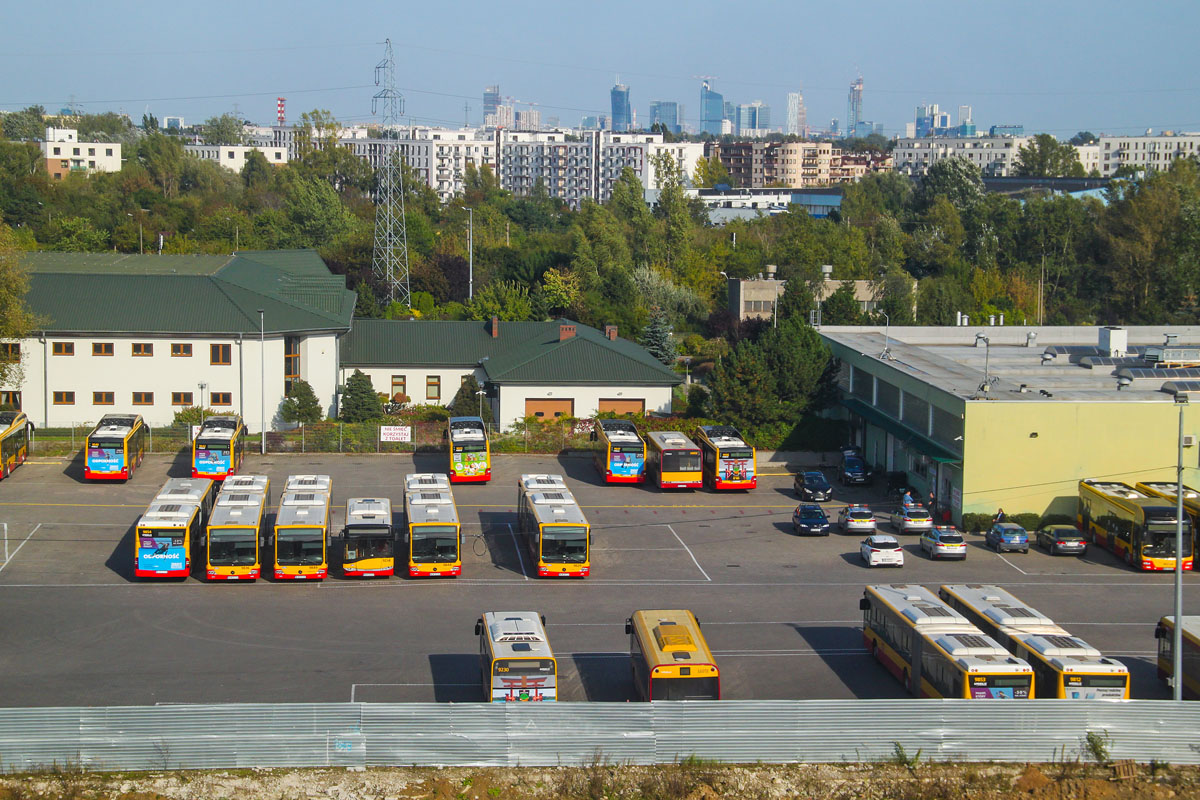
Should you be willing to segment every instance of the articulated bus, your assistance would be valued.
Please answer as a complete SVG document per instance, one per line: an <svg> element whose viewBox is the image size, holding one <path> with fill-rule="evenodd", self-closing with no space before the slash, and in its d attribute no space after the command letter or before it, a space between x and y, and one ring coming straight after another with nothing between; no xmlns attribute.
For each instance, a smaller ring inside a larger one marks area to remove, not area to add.
<svg viewBox="0 0 1200 800"><path fill-rule="evenodd" d="M221 481L228 475L235 473L240 469L244 456L246 430L240 417L235 415L228 416L216 416L205 419L193 443L191 477L205 477Z"/></svg>
<svg viewBox="0 0 1200 800"><path fill-rule="evenodd" d="M29 432L34 428L24 411L0 411L0 478L7 478L19 464L24 464L29 455Z"/></svg>
<svg viewBox="0 0 1200 800"><path fill-rule="evenodd" d="M518 528L524 540L527 552L536 565L536 574L540 577L585 577L589 575L590 526L560 475L522 475L518 487Z"/></svg>
<svg viewBox="0 0 1200 800"><path fill-rule="evenodd" d="M690 488L691 489L702 488L703 484L701 450L694 442L681 433L672 431L649 431L646 438L648 449L646 472L649 480L656 482L660 489Z"/></svg>
<svg viewBox="0 0 1200 800"><path fill-rule="evenodd" d="M626 632L630 637L630 651L634 686L639 698L644 701L663 700L720 700L720 672L700 630L699 622L690 610L643 610L634 612L626 622Z"/></svg>
<svg viewBox="0 0 1200 800"><path fill-rule="evenodd" d="M1091 534L1094 542L1108 549L1134 567L1146 571L1174 570L1175 566L1175 547L1177 520L1175 505L1160 497L1152 497L1124 483L1093 480L1082 480L1079 485L1078 527L1085 537ZM1183 524L1184 539L1183 570L1193 570L1192 535L1190 520L1184 519Z"/></svg>
<svg viewBox="0 0 1200 800"><path fill-rule="evenodd" d="M702 425L697 427L694 438L702 451L702 472L704 484L713 490L742 489L753 489L757 486L755 450L745 442L741 434L733 426L721 425Z"/></svg>
<svg viewBox="0 0 1200 800"><path fill-rule="evenodd" d="M408 573L410 577L458 577L461 573L461 526L451 489L446 475L433 473L407 475L405 482L405 518L408 549Z"/></svg>
<svg viewBox="0 0 1200 800"><path fill-rule="evenodd" d="M145 445L146 427L141 416L136 414L110 414L102 417L87 439L84 467L84 476L86 480L109 479L130 479L143 460Z"/></svg>
<svg viewBox="0 0 1200 800"><path fill-rule="evenodd" d="M1015 657L922 585L867 585L859 607L864 613L864 640L868 649L911 693L920 697L982 699L1028 699L1034 696L1034 676L1032 667L1026 661Z"/></svg>
<svg viewBox="0 0 1200 800"><path fill-rule="evenodd" d="M211 581L224 581L257 580L261 575L260 550L261 527L268 500L266 492L230 490L227 485L218 496L208 522L205 540L206 559L205 578Z"/></svg>
<svg viewBox="0 0 1200 800"><path fill-rule="evenodd" d="M1192 529L1192 552L1194 557L1196 550L1196 539L1200 532L1200 491L1186 485L1183 488L1183 508L1191 523ZM1135 489L1153 497L1160 497L1168 501L1172 507L1176 507L1178 486L1176 482L1166 481L1160 482L1148 481L1135 484Z"/></svg>
<svg viewBox="0 0 1200 800"><path fill-rule="evenodd" d="M395 556L395 530L393 526L391 501L387 498L349 498L346 507L346 524L342 531L343 547L342 562L345 577L387 577L394 574Z"/></svg>
<svg viewBox="0 0 1200 800"><path fill-rule="evenodd" d="M279 580L322 580L327 576L326 541L328 536L330 509L330 497L327 493L312 491L294 491L284 493L281 497L274 524L274 579Z"/></svg>
<svg viewBox="0 0 1200 800"><path fill-rule="evenodd" d="M156 578L171 578L188 577L191 566L190 557L192 545L200 543L212 504L212 482L208 480L169 479L135 525L135 541L134 572L137 577Z"/></svg>
<svg viewBox="0 0 1200 800"><path fill-rule="evenodd" d="M1005 590L993 585L941 585L938 593L941 599L994 639L1014 655L1027 661L1035 672L1036 697L1066 699L1129 699L1130 672L1121 662L1103 656L1100 651L1074 636Z"/></svg>
<svg viewBox="0 0 1200 800"><path fill-rule="evenodd" d="M476 623L475 632L479 639L479 653L483 700L487 702L551 702L557 700L557 663L546 637L544 618L535 612L493 612L483 613Z"/></svg>
<svg viewBox="0 0 1200 800"><path fill-rule="evenodd" d="M640 483L645 480L646 462L646 444L631 421L618 419L596 419L592 438L601 444L595 455L595 466L606 483Z"/></svg>
<svg viewBox="0 0 1200 800"><path fill-rule="evenodd" d="M488 482L491 476L490 461L490 447L485 425L481 417L451 417L448 421L449 465L449 480L454 483L469 482Z"/></svg>
<svg viewBox="0 0 1200 800"><path fill-rule="evenodd" d="M1183 679L1182 694L1185 699L1193 700L1200 699L1200 616L1184 615L1182 619L1182 661ZM1173 657L1174 616L1168 615L1161 618L1156 627L1155 634L1157 641L1157 675L1171 686L1174 669Z"/></svg>

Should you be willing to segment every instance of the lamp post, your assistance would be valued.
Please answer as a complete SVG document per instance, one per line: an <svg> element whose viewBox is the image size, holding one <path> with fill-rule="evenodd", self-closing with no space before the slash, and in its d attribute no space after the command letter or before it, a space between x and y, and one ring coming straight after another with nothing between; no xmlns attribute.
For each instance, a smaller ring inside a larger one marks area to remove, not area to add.
<svg viewBox="0 0 1200 800"><path fill-rule="evenodd" d="M138 218L139 238L139 254L144 254L143 225L142 219ZM127 212L126 215L132 219L134 215Z"/></svg>
<svg viewBox="0 0 1200 800"><path fill-rule="evenodd" d="M265 455L265 437L266 433L265 416L265 313L263 308L256 309L260 316L260 454Z"/></svg>
<svg viewBox="0 0 1200 800"><path fill-rule="evenodd" d="M885 345L880 357L881 360L889 360L891 356L890 355L890 317L886 312L880 311L879 313L885 317Z"/></svg>
<svg viewBox="0 0 1200 800"><path fill-rule="evenodd" d="M231 217L225 217L225 221L234 222L235 232L235 252L240 249L240 222L235 220Z"/></svg>
<svg viewBox="0 0 1200 800"><path fill-rule="evenodd" d="M476 392L479 402L479 407L478 414L481 419L482 417L482 400L487 391L481 389Z"/></svg>
<svg viewBox="0 0 1200 800"><path fill-rule="evenodd" d="M473 208L463 206L462 209L467 211L469 215L468 245L469 251L469 289L468 300L473 299Z"/></svg>
<svg viewBox="0 0 1200 800"><path fill-rule="evenodd" d="M1178 450L1176 512L1177 516L1175 550L1174 601L1174 619L1172 649L1173 671L1173 700L1178 702L1182 701L1183 680L1182 675L1182 613L1183 535L1183 457L1184 435L1184 411L1188 401L1187 394L1175 394L1175 401L1179 410Z"/></svg>
<svg viewBox="0 0 1200 800"><path fill-rule="evenodd" d="M200 396L200 420L202 426L204 419L204 412L205 408L204 397L204 392L207 387L207 383L201 381L198 385Z"/></svg>

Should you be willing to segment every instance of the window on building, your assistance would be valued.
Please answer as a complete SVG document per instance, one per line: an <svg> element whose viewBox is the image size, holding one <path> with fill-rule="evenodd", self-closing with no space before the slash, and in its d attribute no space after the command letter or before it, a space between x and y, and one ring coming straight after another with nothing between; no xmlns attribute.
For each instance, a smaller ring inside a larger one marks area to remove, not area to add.
<svg viewBox="0 0 1200 800"><path fill-rule="evenodd" d="M171 343L171 357L192 357L192 345L189 343Z"/></svg>
<svg viewBox="0 0 1200 800"><path fill-rule="evenodd" d="M406 375L392 375L391 380L391 396L394 402L398 395L406 395Z"/></svg>
<svg viewBox="0 0 1200 800"><path fill-rule="evenodd" d="M94 147L89 147L88 150L88 155L91 156L95 156L96 152Z"/></svg>
<svg viewBox="0 0 1200 800"><path fill-rule="evenodd" d="M426 392L427 400L435 400L440 401L441 397L441 383L440 376L427 376L426 381Z"/></svg>
<svg viewBox="0 0 1200 800"><path fill-rule="evenodd" d="M171 397L171 404L177 406L189 406L193 405L193 392L172 392Z"/></svg>
<svg viewBox="0 0 1200 800"><path fill-rule="evenodd" d="M212 392L210 396L210 405L215 406L232 406L232 397L231 392Z"/></svg>
<svg viewBox="0 0 1200 800"><path fill-rule="evenodd" d="M75 393L71 391L53 391L53 405L73 405L75 401Z"/></svg>
<svg viewBox="0 0 1200 800"><path fill-rule="evenodd" d="M110 157L113 156L113 148L106 148L106 152L105 155Z"/></svg>
<svg viewBox="0 0 1200 800"><path fill-rule="evenodd" d="M132 343L132 355L142 357L153 356L153 343Z"/></svg>
<svg viewBox="0 0 1200 800"><path fill-rule="evenodd" d="M73 149L73 155L78 156L80 155L80 148L76 147L74 148Z"/></svg>
<svg viewBox="0 0 1200 800"><path fill-rule="evenodd" d="M20 344L15 342L5 342L0 344L0 360L7 362L16 362L20 360Z"/></svg>
<svg viewBox="0 0 1200 800"><path fill-rule="evenodd" d="M114 344L111 342L94 342L92 348L93 356L114 356Z"/></svg>
<svg viewBox="0 0 1200 800"><path fill-rule="evenodd" d="M93 392L93 405L113 405L115 401L115 393L113 392L95 391L97 392Z"/></svg>
<svg viewBox="0 0 1200 800"><path fill-rule="evenodd" d="M21 395L19 391L6 391L0 391L0 407L10 408L19 410L21 406Z"/></svg>
<svg viewBox="0 0 1200 800"><path fill-rule="evenodd" d="M133 405L152 405L154 396L153 392L132 392L132 401Z"/></svg>
<svg viewBox="0 0 1200 800"><path fill-rule="evenodd" d="M53 149L53 155L61 155L61 148L57 146L56 145Z"/></svg>
<svg viewBox="0 0 1200 800"><path fill-rule="evenodd" d="M289 336L284 339L285 352L284 357L284 368L285 394L290 396L291 388L294 382L300 378L300 338Z"/></svg>
<svg viewBox="0 0 1200 800"><path fill-rule="evenodd" d="M210 360L212 365L231 365L231 344L214 344L210 346Z"/></svg>
<svg viewBox="0 0 1200 800"><path fill-rule="evenodd" d="M74 356L74 342L52 342L52 354L56 356Z"/></svg>

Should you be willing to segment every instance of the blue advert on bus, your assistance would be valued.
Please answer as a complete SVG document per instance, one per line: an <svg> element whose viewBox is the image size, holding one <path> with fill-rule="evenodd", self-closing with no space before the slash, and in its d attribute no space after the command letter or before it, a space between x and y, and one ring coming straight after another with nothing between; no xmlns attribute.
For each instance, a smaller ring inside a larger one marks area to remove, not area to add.
<svg viewBox="0 0 1200 800"><path fill-rule="evenodd" d="M87 455L87 467L90 471L108 473L121 471L124 466L123 443L98 443L92 442L88 444Z"/></svg>
<svg viewBox="0 0 1200 800"><path fill-rule="evenodd" d="M635 452L622 452L620 446L614 446L610 461L609 468L614 476L635 477L641 476L644 471L644 450L640 448Z"/></svg>
<svg viewBox="0 0 1200 800"><path fill-rule="evenodd" d="M187 565L187 556L183 536L148 535L144 533L138 536L138 569L150 571L175 571L184 570Z"/></svg>
<svg viewBox="0 0 1200 800"><path fill-rule="evenodd" d="M217 474L223 474L229 472L230 462L230 453L228 449L211 449L198 445L196 450L195 465L196 470L202 475Z"/></svg>

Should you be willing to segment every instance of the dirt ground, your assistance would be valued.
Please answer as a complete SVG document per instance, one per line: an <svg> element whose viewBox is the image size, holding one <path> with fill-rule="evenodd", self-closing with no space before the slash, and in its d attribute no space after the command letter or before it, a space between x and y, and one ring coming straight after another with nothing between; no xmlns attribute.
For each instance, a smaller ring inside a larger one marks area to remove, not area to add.
<svg viewBox="0 0 1200 800"><path fill-rule="evenodd" d="M1200 798L1200 768L1133 764L1127 777L1117 778L1115 769L1076 762L1046 765L917 764L911 768L896 764L842 765L762 765L732 766L688 762L655 767L599 765L575 768L396 768L355 770L232 770L193 772L99 774L60 769L0 778L0 800L333 800L464 800L578 798L585 800L710 800L714 798L810 798L814 800L991 800L1165 800L1169 798Z"/></svg>

